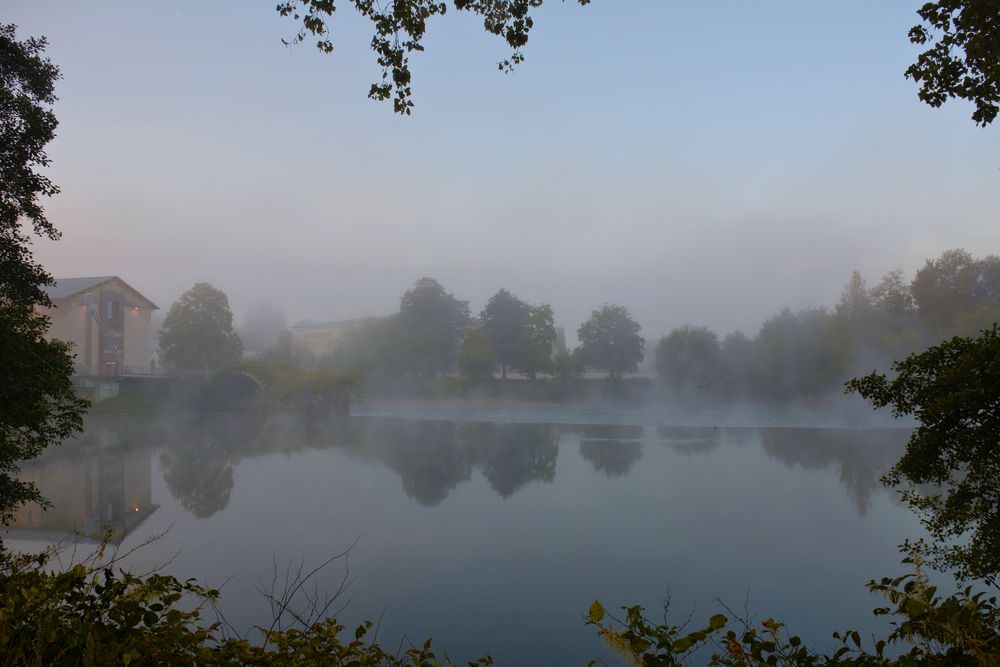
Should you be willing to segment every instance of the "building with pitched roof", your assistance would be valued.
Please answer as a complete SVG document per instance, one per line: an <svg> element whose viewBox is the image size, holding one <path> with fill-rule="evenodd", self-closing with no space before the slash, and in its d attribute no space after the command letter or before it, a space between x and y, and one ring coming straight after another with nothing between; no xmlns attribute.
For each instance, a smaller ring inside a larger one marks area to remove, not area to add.
<svg viewBox="0 0 1000 667"><path fill-rule="evenodd" d="M151 313L159 307L116 275L95 277L58 279L45 289L54 306L42 310L51 320L48 337L71 343L76 354L76 374L83 376L117 376L127 374L149 374L155 370Z"/></svg>

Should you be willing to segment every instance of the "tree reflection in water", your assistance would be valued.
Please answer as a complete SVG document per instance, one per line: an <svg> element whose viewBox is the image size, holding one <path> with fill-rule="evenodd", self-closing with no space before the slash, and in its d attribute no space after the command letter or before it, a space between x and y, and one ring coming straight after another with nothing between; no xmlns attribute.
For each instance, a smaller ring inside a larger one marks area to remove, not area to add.
<svg viewBox="0 0 1000 667"><path fill-rule="evenodd" d="M427 508L439 505L453 489L480 473L495 493L506 500L533 482L552 483L555 478L560 438L567 433L580 436L579 455L609 480L626 478L649 445L658 444L685 456L703 456L722 448L743 448L757 442L768 456L788 466L811 470L834 468L858 512L863 515L871 507L873 495L881 489L880 476L901 455L909 431L791 428L744 428L656 427L654 432L639 426L603 425L571 426L562 425L408 420L384 418L306 418L298 414L233 413L171 419L137 426L134 421L92 425L79 445L109 452L108 442L123 442L125 448L159 447L159 460L168 489L184 509L199 518L208 518L227 507L234 485L234 470L241 460L276 453L336 447L348 455L380 464L399 475L405 495Z"/></svg>
<svg viewBox="0 0 1000 667"><path fill-rule="evenodd" d="M400 475L405 493L424 506L432 507L442 502L455 487L470 479L474 470L479 470L494 490L504 498L509 497L525 485L536 480L551 482L554 478L558 448L557 444L558 430L549 424L500 424L496 423L378 420L367 420L366 426L358 431L364 443L355 442L359 456L377 460Z"/></svg>
<svg viewBox="0 0 1000 667"><path fill-rule="evenodd" d="M184 508L198 518L207 518L227 507L234 482L233 476L235 467L240 457L260 432L260 421L247 414L233 413L198 418L184 423L178 430L167 434L170 445L161 450L160 463L168 489Z"/></svg>
<svg viewBox="0 0 1000 667"><path fill-rule="evenodd" d="M837 469L840 481L861 516L865 515L872 505L872 496L882 488L880 478L902 455L910 432L906 429L832 429L771 428L758 430L763 449L770 456L791 468L797 466L807 470L823 470L832 466Z"/></svg>
<svg viewBox="0 0 1000 667"><path fill-rule="evenodd" d="M580 452L583 458L592 464L596 472L602 473L609 478L625 477L642 455L644 431L643 427L611 425L590 425L580 428L581 437Z"/></svg>
<svg viewBox="0 0 1000 667"><path fill-rule="evenodd" d="M882 489L880 478L903 453L910 431L906 429L850 429L828 428L738 428L664 427L657 427L658 436L673 450L688 455L705 454L719 447L723 442L728 446L744 446L756 438L767 455L791 468L798 467L808 471L824 470L835 466L840 481L861 517L870 509L873 495Z"/></svg>
<svg viewBox="0 0 1000 667"><path fill-rule="evenodd" d="M492 488L503 498L508 498L528 483L537 480L550 483L554 480L558 450L556 429L552 425L532 424L463 423L462 434L463 445L476 451L478 464L482 473Z"/></svg>

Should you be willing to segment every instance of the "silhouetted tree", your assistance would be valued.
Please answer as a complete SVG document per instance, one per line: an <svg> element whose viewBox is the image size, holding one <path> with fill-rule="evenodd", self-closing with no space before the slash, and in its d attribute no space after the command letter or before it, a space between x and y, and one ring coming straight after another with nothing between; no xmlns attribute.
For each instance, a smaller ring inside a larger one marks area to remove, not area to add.
<svg viewBox="0 0 1000 667"><path fill-rule="evenodd" d="M639 334L641 327L631 316L625 306L604 304L600 309L593 311L591 317L578 329L578 337L581 343L580 350L584 363L588 366L607 371L609 377L617 377L626 372L635 372L643 358L643 350L644 340Z"/></svg>
<svg viewBox="0 0 1000 667"><path fill-rule="evenodd" d="M923 22L911 28L908 35L912 43L928 47L904 73L919 84L918 99L936 108L950 98L966 99L974 104L973 121L985 126L996 118L1000 98L1000 44L995 0L938 0L925 3L918 11ZM445 14L449 3L438 0L395 0L389 7L369 2L349 2L374 27L371 45L382 71L381 78L371 85L368 95L372 100L392 100L395 113L409 114L413 105L409 59L411 53L424 50L423 41L429 18ZM534 21L533 11L543 6L543 1L451 0L454 11L467 11L482 18L486 32L503 38L512 50L511 55L498 64L507 73L524 60L522 49L527 43ZM333 53L334 47L328 25L338 6L337 0L284 0L276 6L280 15L293 18L299 30L290 43L300 43L312 39L322 53ZM591 0L576 0L581 5L587 5Z"/></svg>
<svg viewBox="0 0 1000 667"><path fill-rule="evenodd" d="M924 24L915 26L909 31L910 42L923 46L930 45L906 71L906 75L920 84L919 99L937 108L950 98L968 99L976 107L971 117L975 123L985 126L996 119L1000 98L1000 29L996 0L938 0L924 3L918 12Z"/></svg>
<svg viewBox="0 0 1000 667"><path fill-rule="evenodd" d="M531 318L530 306L505 289L501 289L490 298L480 316L483 328L488 334L500 365L502 378L506 379L507 367L515 364L518 343L523 339L525 328L529 325Z"/></svg>
<svg viewBox="0 0 1000 667"><path fill-rule="evenodd" d="M923 268L919 270L911 284L911 292L918 309L919 317L937 330L941 330L951 323L959 312L972 306L976 302L977 264L970 253L962 249L947 250L934 260L927 260Z"/></svg>
<svg viewBox="0 0 1000 667"><path fill-rule="evenodd" d="M82 417L89 404L77 396L71 381L74 364L70 345L45 339L50 320L37 309L52 306L44 288L54 280L33 258L30 247L33 236L55 240L60 234L46 217L39 199L57 194L59 190L40 170L50 163L44 147L53 139L57 122L51 108L55 101L54 87L60 71L43 54L47 44L44 38L17 39L15 25L0 24L0 523L8 523L16 506L29 501L45 503L34 484L14 478L21 462L37 456L45 447L57 444L82 428Z"/></svg>
<svg viewBox="0 0 1000 667"><path fill-rule="evenodd" d="M554 324L553 309L547 304L542 304L530 308L528 321L522 329L520 337L515 348L516 367L532 380L536 379L537 373L551 371L553 367L552 352L557 336Z"/></svg>
<svg viewBox="0 0 1000 667"><path fill-rule="evenodd" d="M867 316L872 307L871 297L860 272L854 270L847 284L842 292L841 298L835 308L835 312L846 317L861 319Z"/></svg>
<svg viewBox="0 0 1000 667"><path fill-rule="evenodd" d="M1000 376L1000 333L996 325L977 338L957 337L893 364L894 379L877 373L849 381L848 388L870 401L875 408L890 407L895 416L914 415L920 422L906 446L906 452L886 477L886 484L902 489L904 498L920 516L933 541L928 546L920 542L910 547L944 569L953 569L962 578L986 579L995 585L1000 574ZM934 492L922 493L921 485L934 485Z"/></svg>
<svg viewBox="0 0 1000 667"><path fill-rule="evenodd" d="M720 382L722 371L721 349L716 335L706 327L682 326L673 330L658 342L655 352L655 360L657 371L664 380L675 387L683 387L701 391L709 390Z"/></svg>
<svg viewBox="0 0 1000 667"><path fill-rule="evenodd" d="M163 323L159 336L159 344L165 360L172 367L182 369L218 369L239 361L242 355L243 345L239 337L233 330L233 317L225 293L207 283L197 283L172 305Z"/></svg>
<svg viewBox="0 0 1000 667"><path fill-rule="evenodd" d="M468 302L458 300L434 279L425 277L416 281L413 287L402 296L398 321L406 346L409 365L412 372L425 377L447 372L453 368L469 317Z"/></svg>
<svg viewBox="0 0 1000 667"><path fill-rule="evenodd" d="M794 313L787 309L766 320L754 342L755 352L755 390L764 395L786 399L830 390L842 383L844 375L837 365L838 355L832 339L832 318L825 309L804 310Z"/></svg>
<svg viewBox="0 0 1000 667"><path fill-rule="evenodd" d="M875 309L889 318L894 322L901 322L914 313L914 301L909 285L902 280L902 270L897 268L885 274L877 285L870 292L872 305Z"/></svg>

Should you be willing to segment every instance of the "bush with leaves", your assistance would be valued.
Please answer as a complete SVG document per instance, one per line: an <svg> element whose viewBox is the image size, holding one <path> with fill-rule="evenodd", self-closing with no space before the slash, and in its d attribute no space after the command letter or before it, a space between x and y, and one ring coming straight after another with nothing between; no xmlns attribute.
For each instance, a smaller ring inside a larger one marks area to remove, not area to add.
<svg viewBox="0 0 1000 667"><path fill-rule="evenodd" d="M874 609L874 614L891 616L893 628L885 639L876 640L869 648L864 645L860 633L855 630L832 633L836 648L828 653L811 648L782 623L771 618L756 624L747 619L737 619L733 622L723 614L713 615L704 628L686 632L683 626L656 623L645 617L642 606L624 607L625 619L612 618L596 600L590 607L587 619L610 648L632 665L666 667L697 662L722 667L813 667L837 665L847 667L914 667L920 665L986 667L1000 664L999 610L995 599L969 588L945 597L940 596L917 563L915 572L898 578L869 582L868 590L885 598L888 605ZM900 650L887 651L891 646Z"/></svg>
<svg viewBox="0 0 1000 667"><path fill-rule="evenodd" d="M293 613L290 628L276 623L260 630L260 641L254 642L229 632L223 619L206 622L205 610L215 610L219 591L159 573L137 576L115 567L126 554L108 553L102 547L93 557L67 568L52 568L51 554L32 556L3 555L0 570L0 665L92 666L116 664L138 667L165 665L253 666L274 667L325 665L354 665L360 667L435 667L454 664L446 657L439 660L428 640L399 654L390 653L369 638L373 625L365 621L350 633L334 619ZM290 594L274 599L279 606L278 615L290 613ZM487 665L493 662L488 656L468 665ZM293 582L293 587L305 582L307 575Z"/></svg>

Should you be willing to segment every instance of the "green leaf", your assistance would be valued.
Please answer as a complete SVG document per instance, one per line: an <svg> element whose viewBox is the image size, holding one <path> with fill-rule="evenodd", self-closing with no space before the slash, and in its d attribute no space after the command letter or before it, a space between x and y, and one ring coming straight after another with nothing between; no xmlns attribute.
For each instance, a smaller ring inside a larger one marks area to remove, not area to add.
<svg viewBox="0 0 1000 667"><path fill-rule="evenodd" d="M709 621L709 627L713 630L718 630L723 628L726 624L728 620L726 616L722 614L716 614L711 617Z"/></svg>
<svg viewBox="0 0 1000 667"><path fill-rule="evenodd" d="M605 615L605 610L599 601L595 600L589 609L588 616L588 621L595 624L601 622Z"/></svg>

